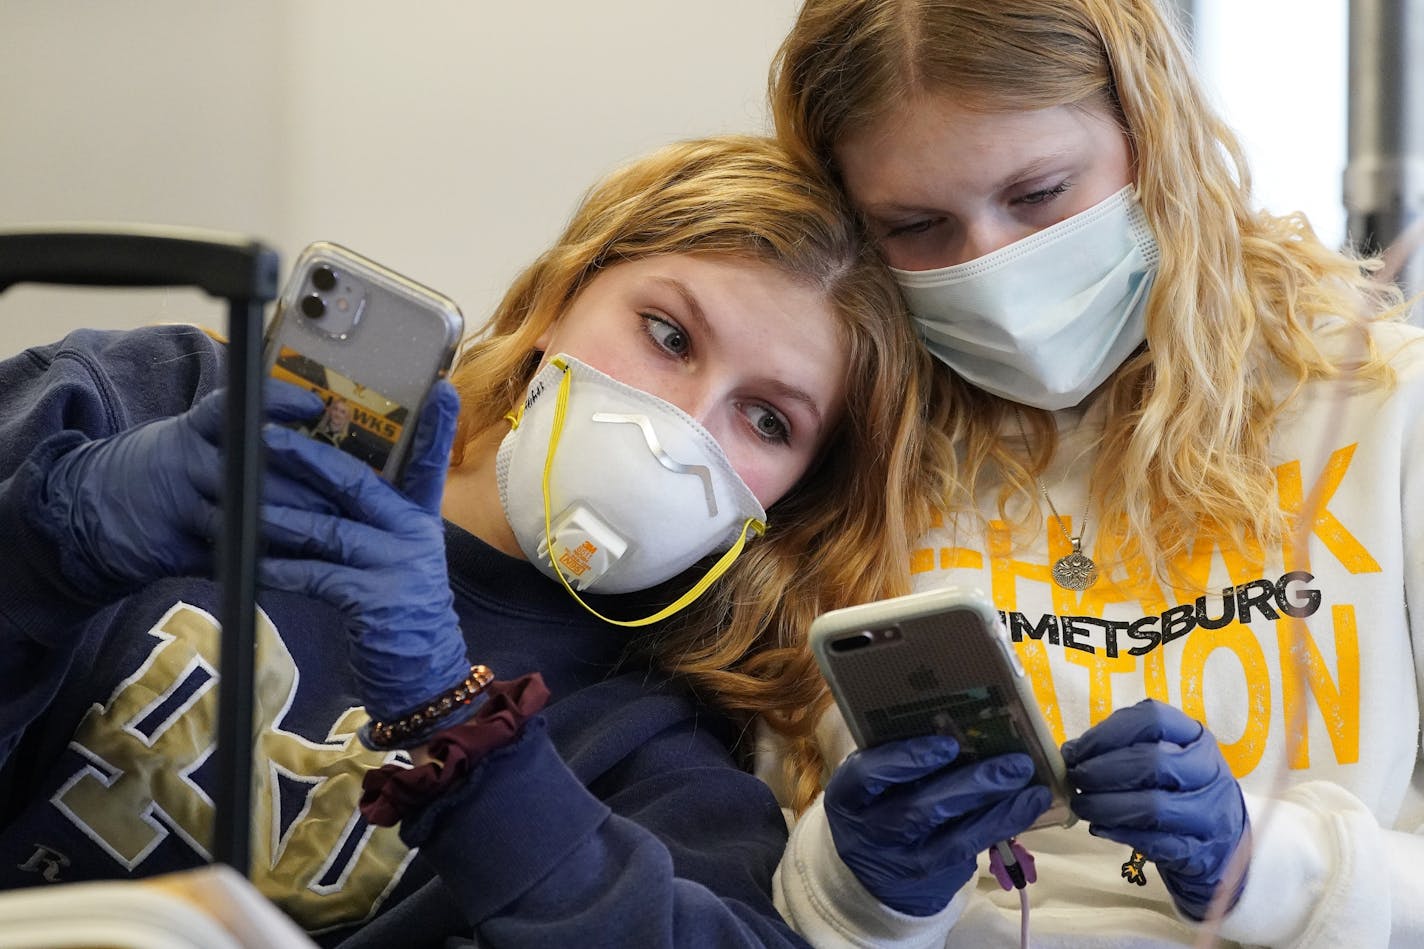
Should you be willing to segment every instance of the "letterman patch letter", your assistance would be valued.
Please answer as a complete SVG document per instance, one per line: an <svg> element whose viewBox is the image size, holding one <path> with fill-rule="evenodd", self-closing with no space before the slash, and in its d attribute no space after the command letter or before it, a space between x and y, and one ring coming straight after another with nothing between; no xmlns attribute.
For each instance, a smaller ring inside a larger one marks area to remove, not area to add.
<svg viewBox="0 0 1424 949"><path fill-rule="evenodd" d="M115 689L106 706L93 705L78 727L70 747L88 762L55 793L54 804L127 870L137 869L152 851L174 834L204 859L209 859L213 803L190 776L213 754L216 718L218 626L211 614L179 602L149 632L158 641L141 667ZM299 673L271 620L258 611L252 862L253 884L311 932L370 917L411 856L392 828L371 828L360 817L357 806L362 775L388 758L367 750L352 736L366 716L361 709L348 709L321 740L309 740L278 727L295 693Z"/></svg>

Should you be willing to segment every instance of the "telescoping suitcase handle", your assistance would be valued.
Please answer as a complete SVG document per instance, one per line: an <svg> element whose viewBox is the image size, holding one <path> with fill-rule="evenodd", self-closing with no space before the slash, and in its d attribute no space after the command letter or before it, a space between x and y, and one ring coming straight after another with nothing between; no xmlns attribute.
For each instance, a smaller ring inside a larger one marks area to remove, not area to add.
<svg viewBox="0 0 1424 949"><path fill-rule="evenodd" d="M224 424L223 529L218 552L217 574L221 590L221 637L213 857L246 876L249 870L252 754L256 565L261 468L262 371L261 344L264 305L278 295L279 257L275 251L252 239L223 233L125 224L118 227L44 227L0 230L0 292L18 283L127 287L192 286L229 302L227 383L229 412Z"/></svg>

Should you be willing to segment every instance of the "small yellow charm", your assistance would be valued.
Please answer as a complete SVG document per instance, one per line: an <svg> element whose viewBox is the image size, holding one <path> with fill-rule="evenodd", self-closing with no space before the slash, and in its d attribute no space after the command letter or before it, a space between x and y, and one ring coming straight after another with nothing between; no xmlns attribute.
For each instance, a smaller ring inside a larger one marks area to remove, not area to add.
<svg viewBox="0 0 1424 949"><path fill-rule="evenodd" d="M1145 886L1147 881L1145 870L1146 855L1139 851L1133 850L1129 860L1122 865L1121 874L1123 879L1140 886Z"/></svg>

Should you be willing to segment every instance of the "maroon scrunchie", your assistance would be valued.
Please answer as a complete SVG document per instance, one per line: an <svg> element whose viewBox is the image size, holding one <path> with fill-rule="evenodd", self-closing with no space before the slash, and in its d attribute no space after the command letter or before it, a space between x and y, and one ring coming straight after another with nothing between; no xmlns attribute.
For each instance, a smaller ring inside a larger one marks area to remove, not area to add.
<svg viewBox="0 0 1424 949"><path fill-rule="evenodd" d="M524 675L514 681L494 681L485 690L486 699L474 716L460 724L436 733L429 742L427 751L434 760L413 768L390 764L368 771L364 778L359 808L368 821L379 826L391 826L424 807L437 797L462 783L471 769L488 754L513 742L518 736L525 721L540 711L549 699L549 692L538 672Z"/></svg>

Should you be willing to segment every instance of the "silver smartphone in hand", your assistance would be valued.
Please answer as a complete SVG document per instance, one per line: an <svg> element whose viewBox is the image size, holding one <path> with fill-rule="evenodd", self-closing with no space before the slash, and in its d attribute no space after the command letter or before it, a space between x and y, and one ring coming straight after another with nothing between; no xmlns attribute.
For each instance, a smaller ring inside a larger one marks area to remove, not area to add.
<svg viewBox="0 0 1424 949"><path fill-rule="evenodd" d="M1050 788L1052 803L1033 828L1073 824L1072 795L1061 754L1045 722L1008 635L991 603L980 592L950 587L829 611L814 620L809 633L813 653L858 747L866 748L898 739L934 733L953 736L961 748L956 762L970 762L1010 752L1024 752L1034 761L1036 782Z"/></svg>
<svg viewBox="0 0 1424 949"><path fill-rule="evenodd" d="M269 375L304 387L320 396L326 406L317 421L295 427L306 435L333 445L363 461L387 479L398 483L414 434L414 423L433 384L448 373L463 331L463 317L453 300L340 245L319 241L308 246L296 262L265 335L264 364Z"/></svg>

